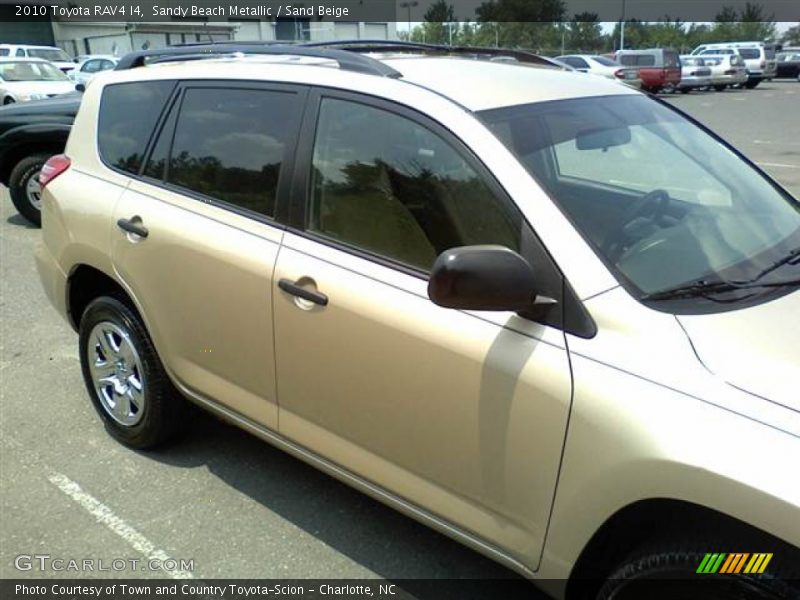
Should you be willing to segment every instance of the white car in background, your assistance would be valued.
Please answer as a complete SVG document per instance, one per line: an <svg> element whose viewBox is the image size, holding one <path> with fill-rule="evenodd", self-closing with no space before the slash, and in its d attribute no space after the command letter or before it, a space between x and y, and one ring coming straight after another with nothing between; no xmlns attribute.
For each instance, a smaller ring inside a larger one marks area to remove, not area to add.
<svg viewBox="0 0 800 600"><path fill-rule="evenodd" d="M75 64L69 55L61 48L49 46L0 44L0 57L7 58L33 58L45 60L51 62L59 69L67 74L75 68Z"/></svg>
<svg viewBox="0 0 800 600"><path fill-rule="evenodd" d="M75 85L64 73L51 63L45 60L28 58L0 58L0 101L4 105L32 100L42 99L70 92L75 89Z"/></svg>
<svg viewBox="0 0 800 600"><path fill-rule="evenodd" d="M91 55L83 57L77 64L76 67L69 75L71 79L77 83L86 84L97 73L113 69L119 61L119 58L112 55Z"/></svg>
<svg viewBox="0 0 800 600"><path fill-rule="evenodd" d="M717 91L722 91L728 86L748 85L749 75L743 59L736 53L728 53L712 54L708 50L700 55L706 66L710 68L711 72L711 85Z"/></svg>
<svg viewBox="0 0 800 600"><path fill-rule="evenodd" d="M580 54L566 55L556 57L556 60L568 65L575 70L605 77L611 79L619 81L636 88L641 88L641 81L638 68L632 67L627 67L614 60L604 56Z"/></svg>
<svg viewBox="0 0 800 600"><path fill-rule="evenodd" d="M770 80L775 76L777 67L776 52L776 47L774 43L754 42L732 42L701 45L692 51L691 55L722 54L738 54L744 61L748 74L748 79L744 86L750 89L755 88L762 80Z"/></svg>

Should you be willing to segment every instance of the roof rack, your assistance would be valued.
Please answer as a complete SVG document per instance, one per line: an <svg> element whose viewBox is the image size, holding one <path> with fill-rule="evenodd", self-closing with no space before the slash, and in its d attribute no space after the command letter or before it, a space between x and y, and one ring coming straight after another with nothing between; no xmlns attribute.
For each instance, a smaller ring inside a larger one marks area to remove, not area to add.
<svg viewBox="0 0 800 600"><path fill-rule="evenodd" d="M349 50L284 43L256 42L258 43L233 43L189 44L158 49L132 52L123 56L116 67L116 70L124 70L142 67L149 63L203 59L230 56L238 54L259 55L287 55L327 59L338 63L340 69L355 72L394 78L402 77L399 72L380 61Z"/></svg>
<svg viewBox="0 0 800 600"><path fill-rule="evenodd" d="M339 40L335 41L302 43L302 47L341 49L353 52L383 52L435 54L448 55L464 55L471 56L477 59L485 57L494 58L510 57L522 63L537 64L548 66L559 66L549 59L528 51L516 49L470 46L456 46L389 40Z"/></svg>

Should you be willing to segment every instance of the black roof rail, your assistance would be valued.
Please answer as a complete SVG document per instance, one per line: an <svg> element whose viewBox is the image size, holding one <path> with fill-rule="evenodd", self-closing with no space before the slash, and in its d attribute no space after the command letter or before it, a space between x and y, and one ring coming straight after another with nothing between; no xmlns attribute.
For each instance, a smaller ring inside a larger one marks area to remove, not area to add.
<svg viewBox="0 0 800 600"><path fill-rule="evenodd" d="M228 56L239 54L256 55L286 55L326 59L338 63L340 69L355 72L394 78L402 77L399 72L380 61L345 49L318 47L281 43L260 42L254 43L233 43L190 44L151 50L138 51L123 55L115 70L124 70L142 67L149 63L185 60L195 60Z"/></svg>
<svg viewBox="0 0 800 600"><path fill-rule="evenodd" d="M429 54L456 55L467 55L476 58L488 57L492 58L509 57L523 63L536 64L555 67L559 66L551 60L529 51L517 49L473 46L455 46L393 40L339 40L335 41L302 43L302 47L335 48L356 52L403 52Z"/></svg>

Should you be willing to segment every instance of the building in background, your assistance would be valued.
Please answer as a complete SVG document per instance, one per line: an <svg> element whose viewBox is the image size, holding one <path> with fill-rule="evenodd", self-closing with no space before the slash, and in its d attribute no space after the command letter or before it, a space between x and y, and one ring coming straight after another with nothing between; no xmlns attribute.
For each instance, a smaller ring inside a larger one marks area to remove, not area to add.
<svg viewBox="0 0 800 600"><path fill-rule="evenodd" d="M113 54L119 56L134 50L155 49L179 43L232 41L324 41L349 39L397 40L396 22L335 22L306 19L280 19L276 21L244 20L198 22L177 19L166 22L69 22L46 18L40 19L22 22L11 19L0 21L0 43L57 45L73 56L88 54Z"/></svg>

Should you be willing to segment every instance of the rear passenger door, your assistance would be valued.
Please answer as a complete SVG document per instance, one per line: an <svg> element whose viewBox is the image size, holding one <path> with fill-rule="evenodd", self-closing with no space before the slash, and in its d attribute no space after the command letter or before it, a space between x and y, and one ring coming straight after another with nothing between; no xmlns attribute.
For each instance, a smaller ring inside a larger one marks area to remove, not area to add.
<svg viewBox="0 0 800 600"><path fill-rule="evenodd" d="M305 94L303 89L291 86L227 81L221 84L194 82L176 88L160 118L145 161L135 151L139 146L131 138L150 135L134 87L126 91L123 83L107 88L101 108L101 147L108 147L103 158L111 168L131 173L134 177L116 207L112 234L114 267L138 302L163 362L179 385L197 395L219 401L258 423L275 428L277 421L272 322L272 275L283 231L275 220L276 205L286 185L285 174L294 150Z"/></svg>

